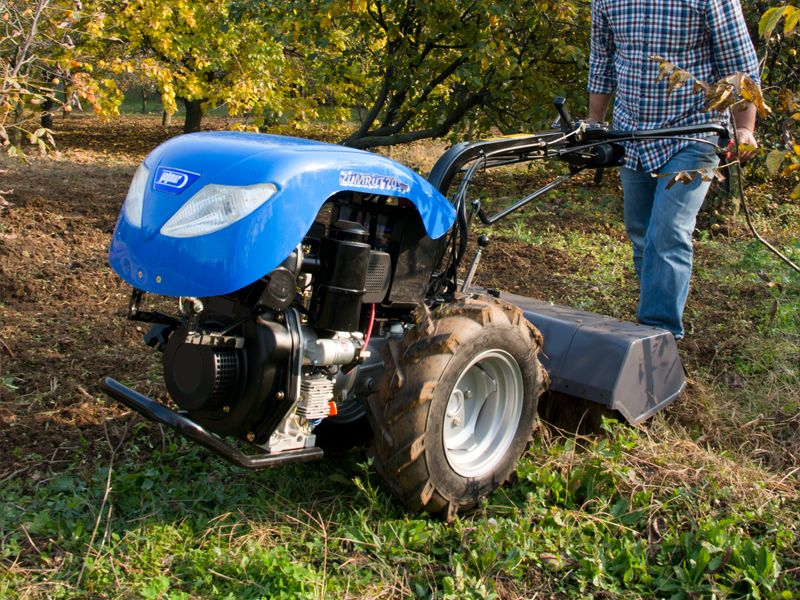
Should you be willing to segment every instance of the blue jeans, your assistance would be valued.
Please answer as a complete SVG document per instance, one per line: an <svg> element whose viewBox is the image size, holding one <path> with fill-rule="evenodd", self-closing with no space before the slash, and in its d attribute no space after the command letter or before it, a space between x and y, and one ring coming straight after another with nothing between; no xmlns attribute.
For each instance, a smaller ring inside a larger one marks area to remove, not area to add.
<svg viewBox="0 0 800 600"><path fill-rule="evenodd" d="M711 183L697 176L688 184L678 182L666 189L671 177L658 178L642 170L622 167L620 173L624 194L624 218L627 231L632 244L634 266L640 285L640 297L637 316L640 323L656 326L671 331L677 340L684 336L682 317L688 295L692 266L692 237L697 215ZM703 169L703 175L708 175L720 162L712 146L701 143L693 143L677 153L654 174L660 174Z"/></svg>

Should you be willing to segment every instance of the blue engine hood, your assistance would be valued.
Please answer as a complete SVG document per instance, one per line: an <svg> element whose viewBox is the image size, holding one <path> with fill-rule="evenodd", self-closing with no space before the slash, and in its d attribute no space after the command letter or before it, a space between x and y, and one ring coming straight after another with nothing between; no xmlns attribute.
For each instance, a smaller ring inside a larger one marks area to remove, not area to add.
<svg viewBox="0 0 800 600"><path fill-rule="evenodd" d="M324 202L337 192L348 190L407 198L418 209L429 237L436 239L449 230L456 217L451 204L426 180L408 168L379 155L346 147L290 137L237 132L203 132L176 137L157 147L145 160L149 173L144 199L141 228L132 225L121 211L113 236L109 258L112 268L127 282L139 290L171 296L213 296L232 292L257 280L277 267L304 238ZM250 215L218 231L190 239L161 236L160 229L190 198L207 184L246 186L267 182L275 184L279 191ZM173 188L163 182L163 168L184 174Z"/></svg>

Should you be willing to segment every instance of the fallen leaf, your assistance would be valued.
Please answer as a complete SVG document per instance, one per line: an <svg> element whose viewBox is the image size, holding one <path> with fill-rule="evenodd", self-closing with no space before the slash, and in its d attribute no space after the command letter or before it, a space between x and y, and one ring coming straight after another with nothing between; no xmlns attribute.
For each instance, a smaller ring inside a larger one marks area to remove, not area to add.
<svg viewBox="0 0 800 600"><path fill-rule="evenodd" d="M648 558L655 558L661 547L661 541L663 537L663 531L666 523L662 517L657 517L648 522L647 531L648 538L647 553Z"/></svg>
<svg viewBox="0 0 800 600"><path fill-rule="evenodd" d="M780 168L784 158L784 152L778 149L774 149L766 156L766 166L768 171L770 175L774 177L778 172Z"/></svg>

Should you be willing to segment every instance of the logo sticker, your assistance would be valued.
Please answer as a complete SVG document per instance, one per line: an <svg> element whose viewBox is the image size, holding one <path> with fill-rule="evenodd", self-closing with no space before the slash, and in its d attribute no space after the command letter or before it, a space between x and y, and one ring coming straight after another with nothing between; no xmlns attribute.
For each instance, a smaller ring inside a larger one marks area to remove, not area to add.
<svg viewBox="0 0 800 600"><path fill-rule="evenodd" d="M174 168L159 166L156 171L153 183L154 190L172 194L179 194L200 177L199 174Z"/></svg>
<svg viewBox="0 0 800 600"><path fill-rule="evenodd" d="M351 186L383 191L394 192L407 193L410 188L409 184L390 176L368 174L349 171L341 171L339 177L339 184L342 186Z"/></svg>

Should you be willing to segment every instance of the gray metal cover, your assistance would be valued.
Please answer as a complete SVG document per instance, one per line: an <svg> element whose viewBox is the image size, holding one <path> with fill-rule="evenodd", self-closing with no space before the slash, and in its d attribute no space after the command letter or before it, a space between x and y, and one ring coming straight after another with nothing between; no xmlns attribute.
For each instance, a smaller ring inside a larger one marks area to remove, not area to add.
<svg viewBox="0 0 800 600"><path fill-rule="evenodd" d="M679 396L686 386L685 377L675 341L671 333L662 329L622 321L609 317L511 294L502 293L503 299L522 308L526 318L540 330L544 338L544 348L540 357L551 378L550 389L601 404L618 411L633 425L641 422L665 407Z"/></svg>

